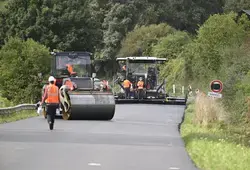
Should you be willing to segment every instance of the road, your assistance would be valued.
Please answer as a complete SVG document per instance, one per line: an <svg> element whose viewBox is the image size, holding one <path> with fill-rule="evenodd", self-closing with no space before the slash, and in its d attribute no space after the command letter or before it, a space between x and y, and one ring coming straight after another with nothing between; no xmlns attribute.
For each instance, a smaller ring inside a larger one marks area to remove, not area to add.
<svg viewBox="0 0 250 170"><path fill-rule="evenodd" d="M184 106L165 105L146 105L116 105L116 114L112 121L65 121L61 119L56 119L55 130L51 132L48 128L46 121L43 117L37 117L10 123L0 125L0 169L3 170L166 170L170 169L177 170L196 170L185 150L183 142L178 131L178 124L181 122L184 110Z"/></svg>

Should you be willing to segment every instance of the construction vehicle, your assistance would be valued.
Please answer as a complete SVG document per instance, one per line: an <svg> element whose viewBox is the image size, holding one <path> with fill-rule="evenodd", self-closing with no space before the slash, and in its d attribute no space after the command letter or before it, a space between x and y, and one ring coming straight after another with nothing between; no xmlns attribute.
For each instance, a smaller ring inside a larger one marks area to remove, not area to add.
<svg viewBox="0 0 250 170"><path fill-rule="evenodd" d="M160 68L158 68L168 60L164 58L151 57L145 56L141 56L139 57L130 57L118 58L116 59L118 66L122 67L122 71L118 73L116 78L114 78L114 84L118 84L120 87L120 92L114 92L115 98L116 103L158 103L165 104L169 103L182 104L186 104L186 97L181 97L169 96L165 89L166 83L165 79L160 82L159 75ZM137 83L142 76L144 82L144 86L143 99L139 99L138 96ZM125 90L122 83L125 79L129 80L132 84L130 91L130 97L125 99Z"/></svg>
<svg viewBox="0 0 250 170"><path fill-rule="evenodd" d="M115 103L114 96L112 90L104 87L100 80L96 78L96 73L93 72L94 68L92 64L91 57L91 53L87 52L83 52L52 52L51 75L55 77L56 81L55 84L59 87L60 99L60 105L57 111L57 116L62 116L64 120L76 119L101 120L111 120L115 113ZM43 113L46 119L46 111L44 106ZM44 85L42 91L43 94L46 86Z"/></svg>

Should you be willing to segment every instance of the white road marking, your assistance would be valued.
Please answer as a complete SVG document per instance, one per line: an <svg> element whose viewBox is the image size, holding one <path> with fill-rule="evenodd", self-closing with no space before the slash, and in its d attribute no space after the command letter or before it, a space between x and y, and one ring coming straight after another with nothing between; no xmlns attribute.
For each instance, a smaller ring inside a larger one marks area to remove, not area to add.
<svg viewBox="0 0 250 170"><path fill-rule="evenodd" d="M175 170L179 170L180 168L175 167L171 167L168 169Z"/></svg>
<svg viewBox="0 0 250 170"><path fill-rule="evenodd" d="M89 166L101 166L101 164L99 163L88 163Z"/></svg>

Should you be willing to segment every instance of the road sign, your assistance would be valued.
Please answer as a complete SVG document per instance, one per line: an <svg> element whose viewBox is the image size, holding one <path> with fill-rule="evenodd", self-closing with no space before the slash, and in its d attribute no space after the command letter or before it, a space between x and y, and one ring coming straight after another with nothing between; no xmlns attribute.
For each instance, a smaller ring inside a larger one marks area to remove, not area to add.
<svg viewBox="0 0 250 170"><path fill-rule="evenodd" d="M223 83L219 80L213 80L210 84L210 88L212 92L219 93L221 93L223 89Z"/></svg>
<svg viewBox="0 0 250 170"><path fill-rule="evenodd" d="M208 92L208 96L218 98L222 98L222 94L214 92Z"/></svg>

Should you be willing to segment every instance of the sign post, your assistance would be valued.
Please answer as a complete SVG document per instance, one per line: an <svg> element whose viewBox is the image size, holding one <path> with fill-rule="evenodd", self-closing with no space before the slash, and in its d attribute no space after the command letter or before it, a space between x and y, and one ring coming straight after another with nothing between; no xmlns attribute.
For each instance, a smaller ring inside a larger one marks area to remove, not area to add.
<svg viewBox="0 0 250 170"><path fill-rule="evenodd" d="M219 80L213 80L210 84L210 86L211 92L208 92L208 96L215 98L222 98L222 94L221 93L223 89L223 83Z"/></svg>

